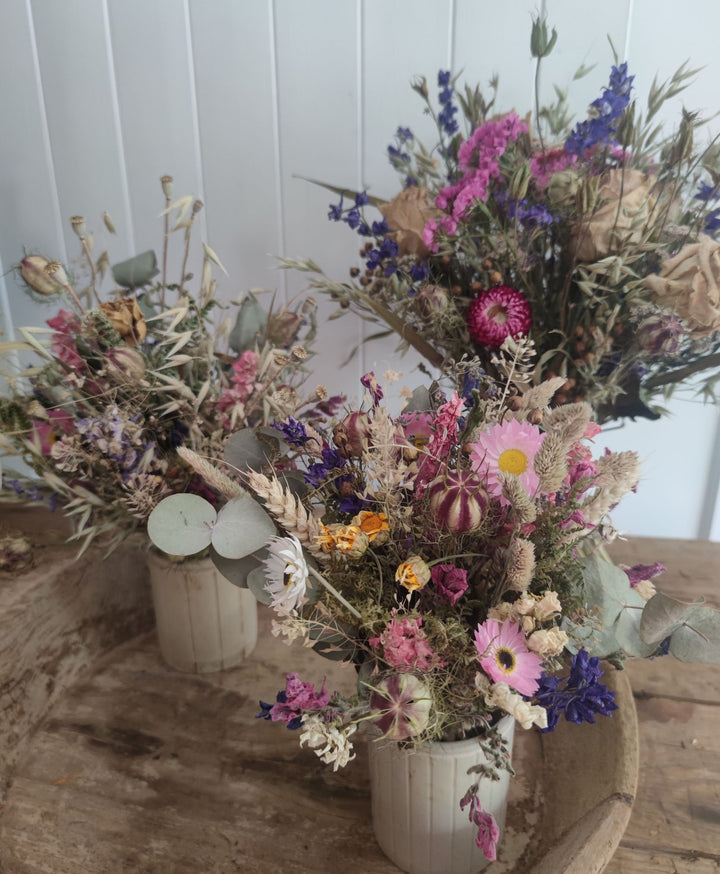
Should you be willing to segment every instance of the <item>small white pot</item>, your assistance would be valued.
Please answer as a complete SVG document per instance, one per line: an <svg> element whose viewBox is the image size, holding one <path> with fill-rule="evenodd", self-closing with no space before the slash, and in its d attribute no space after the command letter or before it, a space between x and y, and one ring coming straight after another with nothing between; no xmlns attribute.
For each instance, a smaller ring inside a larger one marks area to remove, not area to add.
<svg viewBox="0 0 720 874"><path fill-rule="evenodd" d="M468 820L468 808L460 810L459 802L476 778L467 769L486 761L477 740L426 743L414 748L402 748L396 743L381 739L369 742L369 755L373 829L380 848L398 867L409 874L475 874L489 865L483 853L474 843L478 828ZM478 795L483 809L495 816L501 835L504 827L510 774L504 771L499 782L482 779ZM511 750L515 721L508 716L500 721L500 730Z"/></svg>
<svg viewBox="0 0 720 874"><path fill-rule="evenodd" d="M160 652L165 662L176 670L194 673L204 673L222 670L240 664L254 649L257 638L257 608L256 599L249 590L234 585L222 576L210 559L174 563L155 553L148 553L148 559Z"/></svg>

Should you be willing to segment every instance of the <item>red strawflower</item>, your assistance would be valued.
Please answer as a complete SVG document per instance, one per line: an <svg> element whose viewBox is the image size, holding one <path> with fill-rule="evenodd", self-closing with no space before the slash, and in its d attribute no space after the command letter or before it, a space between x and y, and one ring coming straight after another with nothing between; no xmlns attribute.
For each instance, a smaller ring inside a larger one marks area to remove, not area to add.
<svg viewBox="0 0 720 874"><path fill-rule="evenodd" d="M471 337L476 343L494 348L499 348L507 337L512 336L514 340L521 335L527 335L532 323L532 319L530 305L520 291L509 286L499 285L481 293L471 304L467 313L467 325Z"/></svg>

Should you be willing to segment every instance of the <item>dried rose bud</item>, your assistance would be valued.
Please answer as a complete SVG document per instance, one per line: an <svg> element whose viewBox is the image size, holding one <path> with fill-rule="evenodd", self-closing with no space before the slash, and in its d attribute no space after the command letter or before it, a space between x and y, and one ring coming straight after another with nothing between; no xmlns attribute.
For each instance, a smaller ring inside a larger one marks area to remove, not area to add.
<svg viewBox="0 0 720 874"><path fill-rule="evenodd" d="M462 533L475 530L480 527L488 509L489 498L483 482L474 472L466 470L456 470L448 472L432 481L428 487L429 505L435 519L440 528L456 533Z"/></svg>
<svg viewBox="0 0 720 874"><path fill-rule="evenodd" d="M396 571L395 577L395 581L405 588L410 592L413 592L423 588L429 581L431 577L431 570L422 558L416 555L407 557L406 561L400 564Z"/></svg>
<svg viewBox="0 0 720 874"><path fill-rule="evenodd" d="M368 414L360 411L355 411L346 416L333 430L333 439L341 456L347 458L360 457L367 443L370 431Z"/></svg>
<svg viewBox="0 0 720 874"><path fill-rule="evenodd" d="M46 273L45 268L50 262L44 257L40 255L34 254L25 257L20 263L20 272L23 279L28 286L37 293L48 296L62 292L62 285Z"/></svg>
<svg viewBox="0 0 720 874"><path fill-rule="evenodd" d="M448 295L447 290L439 286L426 285L421 288L414 299L413 306L417 313L426 319L432 319L438 313L447 308L448 302Z"/></svg>
<svg viewBox="0 0 720 874"><path fill-rule="evenodd" d="M133 298L120 298L116 300L100 303L99 308L108 319L127 346L136 346L145 339L147 332L147 326L137 301Z"/></svg>
<svg viewBox="0 0 720 874"><path fill-rule="evenodd" d="M375 723L388 739L401 740L417 736L427 729L432 701L428 688L418 677L411 673L400 673L381 679L377 684L370 700L370 710L379 715Z"/></svg>

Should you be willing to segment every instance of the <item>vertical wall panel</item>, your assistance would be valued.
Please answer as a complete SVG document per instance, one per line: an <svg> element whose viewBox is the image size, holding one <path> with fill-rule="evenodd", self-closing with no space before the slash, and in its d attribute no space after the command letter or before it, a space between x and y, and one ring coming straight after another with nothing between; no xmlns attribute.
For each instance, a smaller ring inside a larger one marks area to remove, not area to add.
<svg viewBox="0 0 720 874"><path fill-rule="evenodd" d="M160 260L162 244L162 225L159 215L165 204L159 181L161 175L170 174L175 179L174 194L178 197L190 194L203 198L195 114L193 73L185 1L181 0L109 0L111 35L124 147L137 253L153 247ZM197 276L201 263L200 239L204 234L205 215L200 213L189 267ZM170 280L176 280L181 262L182 232L172 236Z"/></svg>
<svg viewBox="0 0 720 874"><path fill-rule="evenodd" d="M262 2L229 4L224 0L194 0L191 6L191 17L209 243L219 255L230 276L219 281L219 295L226 299L237 297L240 292L253 287L276 288L281 282L273 256L279 255L277 201L277 179L275 164L270 14L268 3Z"/></svg>
<svg viewBox="0 0 720 874"><path fill-rule="evenodd" d="M299 4L290 0L275 2L281 177L284 210L283 221L285 254L290 257L312 257L331 277L342 279L355 258L361 240L344 226L327 222L328 204L337 198L330 192L295 177L301 175L336 185L358 186L357 127L357 11L355 3L313 0ZM318 377L333 392L341 389L352 395L357 392L358 365L338 370L338 366L358 340L358 330L354 319L348 316L321 326L318 356L313 366ZM290 272L287 276L288 293L293 294L305 288L305 276ZM326 300L321 300L321 312L326 315L336 307Z"/></svg>
<svg viewBox="0 0 720 874"><path fill-rule="evenodd" d="M64 259L64 244L60 226L60 213L56 196L53 165L47 135L42 94L38 86L35 46L28 3L24 0L8 0L0 5L0 82L0 116L3 120L3 132L0 138L0 258L4 268L11 323L5 327L39 324L54 312L30 300L11 271L11 267L19 262L25 252L41 252Z"/></svg>
<svg viewBox="0 0 720 874"><path fill-rule="evenodd" d="M107 248L112 259L127 257L130 246L126 224L126 189L123 178L121 146L113 108L114 103L107 46L103 3L92 0L69 0L61 4L38 0L33 0L32 7L44 97L64 236L71 270L78 274L77 283L82 285L89 272L69 222L71 215L84 215L89 230L96 232L96 254ZM118 238L104 232L101 217L105 209L113 216L119 231Z"/></svg>
<svg viewBox="0 0 720 874"><path fill-rule="evenodd" d="M549 103L555 100L554 85L567 91L569 108L576 121L585 118L589 104L599 96L607 84L610 70L614 60L609 38L622 61L626 43L631 0L615 0L611 3L579 2L575 0L545 0L548 27L555 27L558 33L558 40L551 54L541 63L541 103ZM588 68L594 65L594 69L580 79L572 79L581 66Z"/></svg>

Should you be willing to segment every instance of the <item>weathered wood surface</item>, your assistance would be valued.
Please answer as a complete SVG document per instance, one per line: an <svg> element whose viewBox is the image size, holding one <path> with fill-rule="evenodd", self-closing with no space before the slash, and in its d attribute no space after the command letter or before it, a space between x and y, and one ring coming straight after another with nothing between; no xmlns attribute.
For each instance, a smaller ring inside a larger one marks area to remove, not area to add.
<svg viewBox="0 0 720 874"><path fill-rule="evenodd" d="M115 651L91 676L68 691L34 739L15 776L2 819L0 855L6 874L118 874L135 871L144 874L204 874L361 871L374 874L398 871L382 854L372 835L365 745L357 743L357 760L336 774L310 751L298 748L298 735L279 725L253 719L259 698L271 700L290 669L319 684L328 674L328 688L354 689L355 672L305 649L285 647L269 633L270 615L263 610L258 648L243 666L223 673L204 675L179 674L161 664L153 635L142 637ZM568 725L553 737L518 731L515 760L519 776L513 781L507 833L495 871L548 874L600 872L625 827L637 769L634 712L628 686L623 717L584 731ZM579 833L571 833L562 857L576 861L575 868L541 858L582 814L586 814ZM558 810L558 790L571 801Z"/></svg>
<svg viewBox="0 0 720 874"><path fill-rule="evenodd" d="M635 695L641 738L640 776L637 797L630 822L617 852L607 870L607 874L705 874L720 871L720 667L707 665L686 665L669 657L646 661L632 661L626 667ZM706 601L720 607L720 544L665 540L636 539L612 544L612 556L624 564L662 562L669 570L655 581L664 592L689 600L705 597Z"/></svg>
<svg viewBox="0 0 720 874"><path fill-rule="evenodd" d="M318 683L327 672L330 687L353 688L354 674L305 650L287 648L268 634L269 616L264 610L260 642L254 655L239 669L203 677L176 673L161 665L153 636L140 637L111 654L59 701L17 767L2 819L0 855L6 874L125 874L209 874L362 871L371 874L389 874L397 869L383 857L371 835L364 747L357 744L358 760L336 774L308 750L299 750L296 735L277 725L251 719L258 698L271 699L290 669ZM720 869L720 832L718 820L720 671L716 667L683 665L669 658L630 664L626 673L634 682L641 732L641 773L637 800L621 845L606 870L610 874L706 874ZM517 765L506 845L494 873L585 874L602 871L626 824L634 788L632 707L623 707L626 723L616 716L593 727L564 726L562 734L546 736L518 731ZM720 565L720 545L646 540L615 544L612 554L625 563L661 561L670 568L661 585L675 594L716 596L714 572Z"/></svg>
<svg viewBox="0 0 720 874"><path fill-rule="evenodd" d="M33 566L20 573L0 572L0 773L0 802L4 796L15 762L27 745L34 730L53 704L78 677L91 671L99 655L151 627L153 622L149 583L144 556L134 547L122 547L107 561L100 549L90 548L80 560L76 560L78 546L65 544L64 539L71 532L62 516L42 509L27 507L0 510L0 530L17 529L30 539L34 547Z"/></svg>

